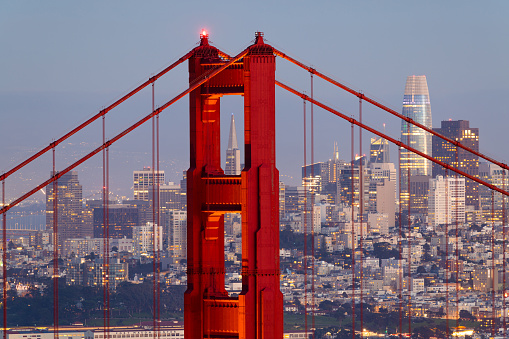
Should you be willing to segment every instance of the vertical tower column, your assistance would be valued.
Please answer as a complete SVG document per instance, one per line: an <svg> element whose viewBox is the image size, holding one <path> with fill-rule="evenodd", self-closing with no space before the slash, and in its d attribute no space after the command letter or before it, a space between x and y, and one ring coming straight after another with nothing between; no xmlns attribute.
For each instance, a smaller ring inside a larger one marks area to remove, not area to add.
<svg viewBox="0 0 509 339"><path fill-rule="evenodd" d="M264 44L261 32L257 34L255 44L250 47L247 56L241 61L232 64L221 73L190 94L190 167L187 173L188 221L188 286L185 296L185 337L189 339L215 338L264 339L281 339L283 335L283 300L279 285L279 174L275 166L275 58L272 46ZM221 96L227 94L244 94L245 132L245 168L240 175L224 175L220 165L220 111L219 104ZM239 297L229 297L224 287L224 213L240 213L242 217L242 291ZM217 50L209 45L206 38L202 36L201 45L194 50L193 56L189 60L190 83L206 74L208 70L224 63Z"/></svg>
<svg viewBox="0 0 509 339"><path fill-rule="evenodd" d="M279 284L280 273L279 268L279 174L275 164L275 58L272 47L263 43L262 33L257 33L256 40L244 62L245 167L242 173L242 277L243 289L239 299L240 312L239 335L240 339L269 338L283 338L283 304Z"/></svg>
<svg viewBox="0 0 509 339"><path fill-rule="evenodd" d="M187 338L203 338L206 330L204 326L207 315L204 309L204 298L222 297L227 296L224 286L224 219L222 214L217 214L207 211L206 206L213 191L209 192L205 179L223 174L220 164L221 160L220 151L220 96L216 94L209 94L207 83L190 93L190 167L187 173L188 205L188 288L185 294L185 329ZM206 72L206 60L215 61L219 60L217 49L209 46L206 38L202 37L201 46L195 49L194 56L189 59L189 78L190 84Z"/></svg>

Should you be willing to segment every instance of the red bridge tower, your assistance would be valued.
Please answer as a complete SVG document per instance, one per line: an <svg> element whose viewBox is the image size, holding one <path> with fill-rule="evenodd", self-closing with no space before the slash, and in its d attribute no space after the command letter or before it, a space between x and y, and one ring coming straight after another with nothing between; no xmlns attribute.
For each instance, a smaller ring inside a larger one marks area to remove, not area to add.
<svg viewBox="0 0 509 339"><path fill-rule="evenodd" d="M187 173L188 223L188 286L185 296L185 335L186 339L209 338L270 339L283 337L283 303L280 288L279 249L279 174L275 164L275 57L273 48L263 42L263 33L256 33L256 42L248 48L245 56L190 93L190 167ZM220 98L224 95L244 95L244 107L245 167L240 176L225 176L221 165L220 142ZM242 213L242 291L238 298L229 297L225 289L224 242L224 213ZM191 83L219 65L225 64L224 54L208 44L208 36L202 33L200 46L194 49L194 54L189 60L189 79Z"/></svg>

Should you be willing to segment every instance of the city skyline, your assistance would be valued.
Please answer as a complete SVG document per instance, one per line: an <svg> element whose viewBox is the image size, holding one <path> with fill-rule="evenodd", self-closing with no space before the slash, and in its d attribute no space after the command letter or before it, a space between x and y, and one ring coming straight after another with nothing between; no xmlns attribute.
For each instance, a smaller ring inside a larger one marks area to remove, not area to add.
<svg viewBox="0 0 509 339"><path fill-rule="evenodd" d="M371 98L432 129L430 95L444 134L457 140L465 134L479 151L505 163L507 152L502 141L509 118L502 100L508 89L504 28L509 28L501 9L490 3L481 8L464 3L389 5L370 0L365 3L320 5L275 3L271 11L243 3L228 11L204 5L158 2L142 6L116 0L107 4L71 5L53 0L28 8L12 3L0 15L1 43L8 48L2 58L7 81L0 83L0 145L0 174L88 118L147 79L146 88L97 121L1 184L9 201L59 171L110 139L107 149L39 191L46 201L46 230L3 233L3 325L54 325L55 335L60 324L103 320L103 335L110 330L110 318L122 326L125 319L153 318L152 327L168 338L170 333L161 331L162 320L185 319L185 338L223 337L282 338L291 312L307 333L312 318L312 337L323 338L363 335L410 332L417 337L445 337L465 324L481 334L506 333L508 273L506 227L509 204L496 188L479 187L479 210L466 202L477 204L463 177L436 175L429 161L400 150L397 176L395 146L385 147L384 140L400 140L420 152L434 156L432 144L444 153L436 157L454 163L452 153L426 133L369 105ZM455 162L487 183L507 189L506 170L461 155ZM114 136L188 87L197 84L183 100L118 142ZM340 111L338 118L280 89L286 84ZM344 84L354 81L367 86L347 92L333 91L320 80L321 71ZM189 62L164 79L153 75L188 51ZM385 133L378 148L373 134L361 131L348 116ZM310 68L296 72L287 55L303 60ZM249 46L242 59L230 59L224 52L236 56L241 39ZM33 212L29 207L8 211L26 215ZM333 321L329 324L314 323L318 315ZM91 199L99 190L109 202ZM238 141L233 113L241 127ZM201 37L197 48L188 47L197 37ZM222 65L230 66L211 81ZM77 298L66 306L68 293ZM40 318L51 313L53 303L53 320ZM84 337L97 338L92 330ZM471 168L459 164L471 160ZM452 132L457 122L462 131ZM246 164L240 177L241 162Z"/></svg>
<svg viewBox="0 0 509 339"><path fill-rule="evenodd" d="M111 22L112 14L118 10L118 3L77 7L56 1L26 7L13 3L6 5L1 22L3 31L10 33L0 37L6 49L2 59L9 66L0 85L1 110L7 118L1 126L0 172L7 170L70 129L178 57L194 44L202 27L209 30L212 43L233 54L239 42L248 43L256 30L263 30L267 39L310 64L340 80L359 86L364 93L380 98L398 111L405 77L411 74L427 74L436 120L468 120L485 133L480 149L488 151L497 159L505 160L507 155L496 139L497 129L507 124L503 94L509 90L503 80L509 76L504 64L505 46L499 44L508 23L498 18L508 4L498 1L483 5L481 11L476 5L457 2L446 4L407 4L404 8L371 2L367 4L332 4L326 20L310 17L313 28L305 31L298 29L298 19L289 19L287 25L274 25L285 6L279 3L274 6L274 12L260 18L260 9L237 6L244 20L231 15L227 17L213 9L212 13L223 19L220 25L203 12L187 22L180 20L170 23L154 18L166 11L150 10L170 6L161 2L142 8L133 4L120 5L122 14ZM302 160L301 134L301 103L278 90L278 135L277 146L278 164L283 180L298 182ZM161 161L177 162L178 171L162 166L172 181L179 181L178 173L188 166L186 138L187 105L183 102L161 115L162 135ZM315 108L315 159L330 157L330 147L337 140L342 159L348 157L349 126ZM111 156L137 160L137 164L111 164L111 171L123 174L111 179L110 185L114 193L129 180L125 172L150 164L150 142L135 137L111 148ZM121 121L131 121L150 110L150 94L146 93L133 106L121 108L106 119L107 137L122 128ZM339 109L355 116L358 109L356 101L324 88L316 80L315 97L336 102ZM382 114L374 114L369 105L364 105L365 120L380 130L383 123L387 123L387 132L398 139L400 123ZM174 77L181 80L171 84L164 80L156 86L156 106L186 83L185 66ZM297 82L302 89L308 91L309 79L305 73L302 81L291 66L278 59L278 78ZM126 42L121 30L133 30L131 23L134 17L141 22L158 21L158 26L144 25ZM95 130L69 141L74 144L87 143L95 145L100 141L100 131ZM422 37L412 58L406 58L405 47L399 41L410 41L413 36ZM411 25L410 13L420 13L434 23L431 27ZM242 105L239 100L228 98L222 112L240 112ZM368 40L361 43L344 32L351 24ZM299 4L289 10L298 18L310 11L309 5ZM57 152L57 168L68 162L64 155L68 148L58 147ZM37 182L48 177L28 170L23 176ZM222 149L226 149L228 125L222 122ZM338 53L338 45L329 38L337 33L346 53ZM154 53L141 53L147 43L162 47ZM372 57L370 45L380 48L376 63L368 62ZM94 161L86 168L88 172L100 167L100 160ZM179 4L171 10L191 10L190 5ZM363 150L369 150L369 134L365 133ZM354 17L363 18L365 25L357 25ZM84 23L91 20L97 23L92 27ZM339 59L332 62L330 55L339 55ZM226 27L241 27L235 33ZM243 116L238 116L237 122L243 126ZM137 153L136 157L125 156L129 152ZM21 125L25 133L15 133ZM13 195L7 185L7 197ZM396 155L395 147L391 146L391 154ZM353 67L339 67L340 62ZM83 181L85 187L91 187L90 182ZM59 124L52 124L53 119L60 120ZM118 193L129 197L129 192ZM115 41L114 47L107 41Z"/></svg>

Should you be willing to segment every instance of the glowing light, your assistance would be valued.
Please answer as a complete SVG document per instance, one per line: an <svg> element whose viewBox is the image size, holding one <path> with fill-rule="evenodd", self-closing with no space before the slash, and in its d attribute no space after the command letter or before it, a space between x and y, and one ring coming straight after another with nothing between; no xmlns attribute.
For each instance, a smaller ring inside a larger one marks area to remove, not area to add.
<svg viewBox="0 0 509 339"><path fill-rule="evenodd" d="M206 30L204 29L202 29L202 31L200 35L202 37L208 37L208 34Z"/></svg>

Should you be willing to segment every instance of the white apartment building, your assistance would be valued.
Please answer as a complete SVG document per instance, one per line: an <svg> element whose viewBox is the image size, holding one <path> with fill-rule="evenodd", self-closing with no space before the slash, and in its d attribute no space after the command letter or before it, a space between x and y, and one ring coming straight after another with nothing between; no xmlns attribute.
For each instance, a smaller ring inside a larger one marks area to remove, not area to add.
<svg viewBox="0 0 509 339"><path fill-rule="evenodd" d="M147 224L143 226L137 226L133 227L133 231L134 253L137 256L152 256L154 251L161 251L163 244L163 233L162 226L158 226L148 221Z"/></svg>
<svg viewBox="0 0 509 339"><path fill-rule="evenodd" d="M166 213L168 213L168 245L169 255L176 260L186 259L187 255L187 211L170 210Z"/></svg>
<svg viewBox="0 0 509 339"><path fill-rule="evenodd" d="M465 221L465 179L463 178L437 176L435 179L430 179L429 189L428 210L428 224L434 227L443 224L453 224L457 222L462 225Z"/></svg>

